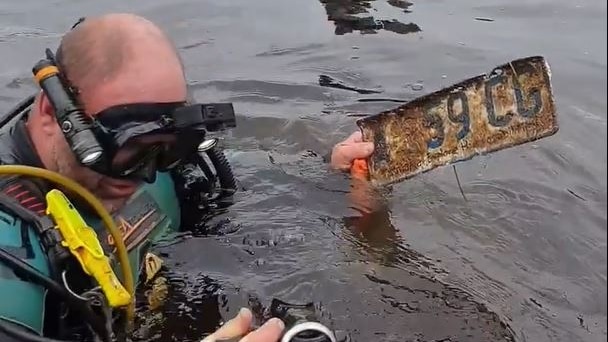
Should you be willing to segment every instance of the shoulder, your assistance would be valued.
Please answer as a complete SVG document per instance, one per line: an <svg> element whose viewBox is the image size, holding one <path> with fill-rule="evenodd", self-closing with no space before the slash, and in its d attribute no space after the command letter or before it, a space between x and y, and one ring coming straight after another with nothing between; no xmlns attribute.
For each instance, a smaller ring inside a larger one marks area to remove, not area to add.
<svg viewBox="0 0 608 342"><path fill-rule="evenodd" d="M0 249L4 257L14 258L23 261L43 275L50 276L50 267L45 253L42 248L34 221L36 217L31 213L28 219L28 211L22 208L6 195L0 193ZM25 328L30 331L41 334L43 327L43 318L45 310L45 304L46 290L25 278L19 276L15 264L5 263L0 260L0 311L0 319L19 323L15 328ZM0 341L7 341L6 336L0 332ZM24 301L28 305L23 305Z"/></svg>
<svg viewBox="0 0 608 342"><path fill-rule="evenodd" d="M13 127L2 127L0 130L0 165L13 164L16 159L14 152L14 146L15 144L13 140L12 135Z"/></svg>

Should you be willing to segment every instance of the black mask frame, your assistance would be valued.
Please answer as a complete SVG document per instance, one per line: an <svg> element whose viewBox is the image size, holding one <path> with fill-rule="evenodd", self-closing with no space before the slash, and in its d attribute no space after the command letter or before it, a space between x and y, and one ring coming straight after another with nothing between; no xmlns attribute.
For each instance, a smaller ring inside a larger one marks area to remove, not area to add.
<svg viewBox="0 0 608 342"><path fill-rule="evenodd" d="M105 162L93 166L98 172L110 175L115 178L142 178L150 182L156 171L168 171L190 155L198 152L198 147L205 139L207 131L213 131L222 130L228 127L235 127L235 119L232 104L227 103L189 104L181 101L171 103L139 103L110 107L95 115L93 130L101 142L108 157ZM159 142L149 145L144 143L142 147L136 148L139 152L124 165L115 165L115 158L119 152L140 138L152 135L170 135L175 137L175 141L167 142Z"/></svg>

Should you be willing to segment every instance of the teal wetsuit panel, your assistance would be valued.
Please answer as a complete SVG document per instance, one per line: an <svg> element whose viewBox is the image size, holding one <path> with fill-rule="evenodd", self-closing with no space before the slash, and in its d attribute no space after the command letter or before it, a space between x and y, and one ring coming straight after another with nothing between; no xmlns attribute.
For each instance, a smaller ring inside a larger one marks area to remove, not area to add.
<svg viewBox="0 0 608 342"><path fill-rule="evenodd" d="M176 231L180 224L180 212L173 181L168 174L158 173L156 183L143 185L132 197L121 211L113 217L122 233L128 252L134 279L137 280L141 271L142 261L150 246L168 233ZM22 280L7 266L0 261L0 318L12 321L28 328L37 333L42 333L45 311L45 304L46 289L31 282ZM4 249L28 263L45 275L49 275L50 271L46 255L43 251L36 232L32 227L23 227L20 219L13 217L8 213L0 212L0 246ZM108 255L114 250L113 241L98 218L87 217L81 209L81 214L87 223L97 231L99 239ZM119 267L116 263L115 272L122 279Z"/></svg>
<svg viewBox="0 0 608 342"><path fill-rule="evenodd" d="M127 248L134 279L138 279L143 263L143 259L148 251L150 246L168 233L176 231L180 225L180 209L173 181L168 173L158 173L155 183L143 185L129 200L123 209L113 217L121 232ZM107 233L100 220L85 217L86 222L95 228L106 251L114 251L114 245L112 237ZM118 266L114 271L121 278Z"/></svg>
<svg viewBox="0 0 608 342"><path fill-rule="evenodd" d="M23 281L4 263L0 262L0 318L19 324L38 334L42 334L44 318L46 289L29 281ZM9 213L0 212L0 247L22 260L43 274L48 276L50 272L46 256L42 249L35 230L27 224L23 224L19 218L12 217Z"/></svg>

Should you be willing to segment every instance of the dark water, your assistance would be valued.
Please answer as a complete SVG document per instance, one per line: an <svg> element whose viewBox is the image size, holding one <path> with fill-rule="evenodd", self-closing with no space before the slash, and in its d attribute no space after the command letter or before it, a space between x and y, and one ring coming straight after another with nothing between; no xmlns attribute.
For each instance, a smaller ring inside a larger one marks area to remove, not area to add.
<svg viewBox="0 0 608 342"><path fill-rule="evenodd" d="M418 1L410 5L402 1L282 0L99 2L21 0L0 3L1 106L3 110L33 90L29 70L47 46L55 47L61 35L78 17L111 11L132 11L147 16L167 30L181 51L196 98L206 101L233 101L240 114L237 128L223 140L242 187L235 205L207 222L208 234L188 234L156 250L163 253L168 269L163 273L171 285L167 304L149 317L151 324L142 334L153 341L196 341L215 328L221 319L234 315L240 306L250 305L260 314L274 296L286 301L315 302L325 323L350 333L354 341L495 341L512 331L517 341L606 341L606 4L599 1ZM329 172L318 156L356 129L353 114L373 113L397 105L389 102L360 102L370 98L410 99L491 69L509 60L535 54L545 55L551 65L561 130L555 137L474 159L457 167L468 202L463 200L450 167L436 170L395 186L386 199L386 209L362 227L346 204L347 178ZM321 86L318 80L341 84L343 89Z"/></svg>

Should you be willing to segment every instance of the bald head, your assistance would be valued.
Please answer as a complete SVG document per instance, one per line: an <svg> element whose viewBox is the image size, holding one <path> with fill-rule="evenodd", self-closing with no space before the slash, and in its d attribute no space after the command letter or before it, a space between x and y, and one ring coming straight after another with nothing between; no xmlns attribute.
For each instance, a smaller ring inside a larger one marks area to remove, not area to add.
<svg viewBox="0 0 608 342"><path fill-rule="evenodd" d="M167 36L155 25L146 19L130 14L111 14L87 19L63 37L59 51L59 65L72 85L78 89L78 99L87 114L96 115L111 107L139 103L153 103L182 102L187 100L187 88L183 67L175 48ZM44 93L40 93L37 97L27 123L33 145L46 168L60 173L78 182L86 187L109 207L116 208L135 192L137 184L111 178L98 173L79 164L57 122L52 104ZM168 137L147 137L165 141ZM146 140L150 145L155 142Z"/></svg>
<svg viewBox="0 0 608 342"><path fill-rule="evenodd" d="M143 74L147 72L152 68L158 68L160 64L178 71L183 75L183 65L173 44L160 28L147 19L131 14L124 14L120 13L88 18L64 36L60 44L58 52L58 57L66 75L70 82L81 91L86 93L101 82L109 82L121 76ZM147 59L153 63L146 63Z"/></svg>

